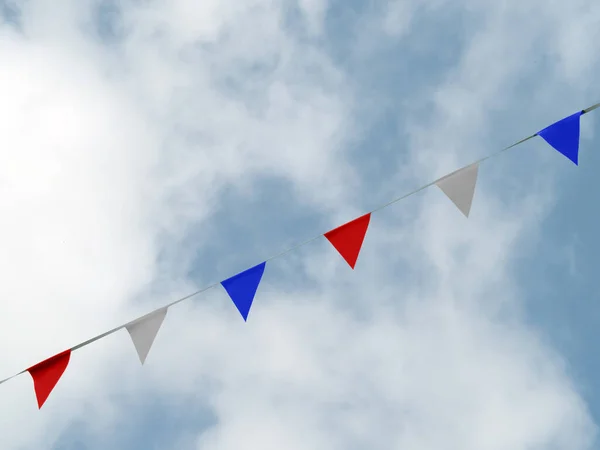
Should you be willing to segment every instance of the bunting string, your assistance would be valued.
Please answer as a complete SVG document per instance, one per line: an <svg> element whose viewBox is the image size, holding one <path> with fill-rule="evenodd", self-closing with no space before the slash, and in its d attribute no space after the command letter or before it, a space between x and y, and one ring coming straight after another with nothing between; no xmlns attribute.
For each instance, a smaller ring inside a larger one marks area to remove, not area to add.
<svg viewBox="0 0 600 450"><path fill-rule="evenodd" d="M388 202L363 215L325 233L320 234L298 244L294 245L248 269L222 281L203 288L185 296L140 317L111 329L76 345L33 366L0 381L0 385L28 371L33 379L35 394L40 410L68 366L72 352L123 329L128 331L141 364L144 364L169 308L220 285L227 293L242 317L246 322L264 272L267 263L324 236L353 270L354 269L370 223L371 215L436 184L444 193L468 219L477 181L479 164L537 136L543 139L556 150L578 166L578 159L581 116L600 107L600 102L554 123L544 129L455 171Z"/></svg>

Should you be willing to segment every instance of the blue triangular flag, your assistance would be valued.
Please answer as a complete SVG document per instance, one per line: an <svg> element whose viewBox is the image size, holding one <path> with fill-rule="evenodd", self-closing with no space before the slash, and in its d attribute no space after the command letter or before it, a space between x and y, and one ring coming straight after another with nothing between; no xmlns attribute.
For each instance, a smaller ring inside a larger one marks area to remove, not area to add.
<svg viewBox="0 0 600 450"><path fill-rule="evenodd" d="M266 263L266 261L262 263L238 274L221 282L221 284L227 292L245 321L246 321L259 284L263 275Z"/></svg>
<svg viewBox="0 0 600 450"><path fill-rule="evenodd" d="M578 165L578 157L580 130L580 116L584 113L580 111L561 120L536 133L554 148Z"/></svg>

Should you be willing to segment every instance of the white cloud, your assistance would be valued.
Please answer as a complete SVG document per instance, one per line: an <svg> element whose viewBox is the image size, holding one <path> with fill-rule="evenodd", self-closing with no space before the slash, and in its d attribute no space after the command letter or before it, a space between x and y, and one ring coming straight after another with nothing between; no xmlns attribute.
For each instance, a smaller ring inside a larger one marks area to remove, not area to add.
<svg viewBox="0 0 600 450"><path fill-rule="evenodd" d="M359 169L348 160L348 143L358 137L361 87L321 49L284 28L289 4L260 0L249 2L193 2L178 0L123 4L115 38L108 48L90 31L92 2L70 2L57 9L35 0L23 6L23 36L5 30L0 49L1 128L4 146L0 154L0 201L5 212L0 225L3 313L0 318L1 369L7 374L196 288L187 267L211 236L202 233L220 199L233 187L253 197L253 183L265 176L284 177L292 188L289 208L298 201L308 205L331 225L361 209ZM2 412L1 448L46 448L72 424L90 426L87 446L102 445L118 424L131 431L135 417L163 398L167 409L210 407L219 422L201 435L207 425L199 418L194 430L174 430L169 443L201 448L404 448L423 449L588 448L596 429L559 356L519 319L519 289L512 280L511 265L525 238L536 232L551 203L550 172L537 184L515 177L507 180L527 194L505 203L495 195L498 172L515 159L482 166L471 218L467 222L442 193L432 189L375 217L354 274L324 241L270 264L248 323L244 324L224 293L216 290L170 311L142 371L125 331L75 353L69 368L42 411L37 413L30 380L24 376L1 386L0 394L13 409ZM416 124L406 117L423 112L422 106L405 108L399 120L409 127L410 179L380 180L398 192L440 175L491 151L487 137L498 114L506 140L521 138L507 131L538 121L523 119L534 112L555 120L564 105L582 107L591 89L577 86L599 61L590 45L570 52L577 26L593 32L594 5L582 0L571 10L550 3L535 21L529 20L534 6L472 3L453 7L464 11L470 35L440 85L418 87L431 95L429 118ZM308 33L322 33L327 2L300 2ZM555 55L530 98L541 102L528 104L519 92L541 69L530 65L533 57ZM306 285L288 284L295 271L307 279ZM395 36L410 43L410 30ZM560 98L543 98L560 87ZM517 118L504 112L523 107ZM417 9L407 1L400 6L408 11Z"/></svg>

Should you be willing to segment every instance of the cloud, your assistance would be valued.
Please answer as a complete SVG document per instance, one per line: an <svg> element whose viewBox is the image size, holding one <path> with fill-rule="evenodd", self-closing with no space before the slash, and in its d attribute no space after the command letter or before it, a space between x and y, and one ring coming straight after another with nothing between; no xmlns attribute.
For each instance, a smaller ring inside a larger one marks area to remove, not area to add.
<svg viewBox="0 0 600 450"><path fill-rule="evenodd" d="M8 375L86 338L244 268L293 239L303 239L351 218L391 192L400 194L520 138L586 104L592 91L585 78L599 62L590 45L571 50L579 26L594 33L595 6L582 0L573 5L442 3L423 11L410 3L391 2L364 13L364 24L351 22L356 48L342 60L320 43L336 37L326 23L336 5L325 2L192 2L179 0L113 3L69 2L59 9L35 0L20 5L20 26L5 25L0 46L3 150L0 155L2 267L1 368ZM146 448L389 448L590 448L596 427L567 371L566 362L520 314L522 286L516 285L512 271L525 242L537 233L555 198L552 187L559 161L542 143L531 143L532 156L506 155L482 166L471 217L467 222L442 193L432 188L375 216L354 273L325 241L317 241L269 264L247 325L219 288L170 310L143 370L124 331L75 353L70 366L42 411L36 411L30 380L25 375L2 386L1 396L13 407L2 412L2 448L106 448L136 445ZM366 49L384 52L382 67L416 63L444 40L455 42L454 53L431 66L404 99L393 100L399 80L373 88L378 80L363 63ZM382 155L369 138L377 120L368 116L380 99L399 126L379 139L398 152ZM534 157L544 170L534 182L521 166L533 167ZM463 24L422 28L443 19L448 12ZM371 163L382 167L376 179L368 178ZM397 60L385 60L385 48L397 50ZM301 209L301 225L286 220ZM391 19L402 24L402 33L392 32Z"/></svg>

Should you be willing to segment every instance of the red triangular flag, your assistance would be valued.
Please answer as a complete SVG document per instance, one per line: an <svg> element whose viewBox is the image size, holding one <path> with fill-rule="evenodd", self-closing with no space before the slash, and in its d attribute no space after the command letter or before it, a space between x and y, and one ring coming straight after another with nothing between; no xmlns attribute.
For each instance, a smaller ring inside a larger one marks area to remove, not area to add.
<svg viewBox="0 0 600 450"><path fill-rule="evenodd" d="M371 213L362 216L336 228L324 234L324 235L346 261L353 270L360 252L369 224Z"/></svg>
<svg viewBox="0 0 600 450"><path fill-rule="evenodd" d="M71 350L69 349L45 360L27 369L32 376L38 405L40 409L63 374L66 369L70 359Z"/></svg>

